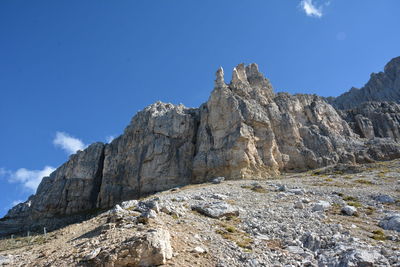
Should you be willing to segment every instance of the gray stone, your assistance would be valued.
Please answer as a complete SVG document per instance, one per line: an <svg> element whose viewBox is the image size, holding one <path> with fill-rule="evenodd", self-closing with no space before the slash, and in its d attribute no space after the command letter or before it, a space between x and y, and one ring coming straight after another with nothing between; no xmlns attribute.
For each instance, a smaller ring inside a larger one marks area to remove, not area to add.
<svg viewBox="0 0 400 267"><path fill-rule="evenodd" d="M303 189L302 189L294 188L296 189L292 189L288 190L288 192L296 195L304 195L304 193L305 193Z"/></svg>
<svg viewBox="0 0 400 267"><path fill-rule="evenodd" d="M114 256L102 260L101 262L107 266L156 266L166 264L168 259L171 259L173 255L170 238L171 239L169 232L163 229L155 229L127 239L117 247L116 251L110 251L104 255L110 254Z"/></svg>
<svg viewBox="0 0 400 267"><path fill-rule="evenodd" d="M303 202L299 201L294 204L294 208L299 209L304 209L304 205Z"/></svg>
<svg viewBox="0 0 400 267"><path fill-rule="evenodd" d="M122 202L120 206L121 206L121 208L125 209L134 208L138 205L138 201L136 200L128 200L130 201L126 201Z"/></svg>
<svg viewBox="0 0 400 267"><path fill-rule="evenodd" d="M239 210L231 205L228 204L224 202L207 202L209 203L204 203L193 205L191 208L206 216L214 218L219 218L229 216L238 216L239 214Z"/></svg>
<svg viewBox="0 0 400 267"><path fill-rule="evenodd" d="M341 209L342 214L350 216L356 215L357 214L357 210L356 208L352 206L347 205Z"/></svg>
<svg viewBox="0 0 400 267"><path fill-rule="evenodd" d="M375 200L381 203L395 203L395 202L394 198L388 195L379 195L373 198L375 199Z"/></svg>
<svg viewBox="0 0 400 267"><path fill-rule="evenodd" d="M386 230L393 230L399 232L400 232L400 214L393 214L387 216L379 222L379 226Z"/></svg>
<svg viewBox="0 0 400 267"><path fill-rule="evenodd" d="M83 257L84 262L85 261L88 261L93 259L100 253L101 249L102 248L95 248L97 249L93 249L90 253Z"/></svg>
<svg viewBox="0 0 400 267"><path fill-rule="evenodd" d="M219 200L223 200L228 198L228 196L221 194L213 194L209 197L211 198Z"/></svg>
<svg viewBox="0 0 400 267"><path fill-rule="evenodd" d="M211 181L211 183L216 184L218 184L224 181L226 179L223 177L215 177L217 178L213 178Z"/></svg>
<svg viewBox="0 0 400 267"><path fill-rule="evenodd" d="M360 249L354 249L342 254L340 258L340 262L338 266L354 266L371 267L375 266L382 261L387 262L382 266L388 266L387 261L379 252L375 251L366 250Z"/></svg>
<svg viewBox="0 0 400 267"><path fill-rule="evenodd" d="M324 211L330 208L331 206L331 204L329 202L325 201L320 201L318 202L313 206L312 211Z"/></svg>

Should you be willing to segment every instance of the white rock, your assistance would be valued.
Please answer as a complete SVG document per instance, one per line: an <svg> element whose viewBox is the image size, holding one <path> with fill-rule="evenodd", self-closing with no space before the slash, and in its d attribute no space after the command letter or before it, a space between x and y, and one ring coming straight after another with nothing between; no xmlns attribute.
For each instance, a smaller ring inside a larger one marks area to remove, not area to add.
<svg viewBox="0 0 400 267"><path fill-rule="evenodd" d="M196 246L198 247L196 247L191 251L194 253L202 254L207 252L206 251L204 248L200 247Z"/></svg>
<svg viewBox="0 0 400 267"><path fill-rule="evenodd" d="M211 183L215 184L219 184L225 180L225 178L223 177L217 177L213 179L212 178Z"/></svg>
<svg viewBox="0 0 400 267"><path fill-rule="evenodd" d="M300 201L299 201L294 204L294 208L299 209L304 209L304 204Z"/></svg>
<svg viewBox="0 0 400 267"><path fill-rule="evenodd" d="M101 250L101 248L97 248L93 250L83 258L86 261L94 259L100 252Z"/></svg>
<svg viewBox="0 0 400 267"><path fill-rule="evenodd" d="M239 214L239 210L235 207L232 206L227 203L220 201L222 202L213 202L203 203L196 205L192 205L192 210L195 210L202 214L206 215L206 216L214 218L218 218L226 216L238 216Z"/></svg>
<svg viewBox="0 0 400 267"><path fill-rule="evenodd" d="M320 201L314 205L312 209L312 211L324 211L330 208L331 206L331 204L329 202L325 201Z"/></svg>
<svg viewBox="0 0 400 267"><path fill-rule="evenodd" d="M209 197L211 198L219 200L223 200L228 198L228 196L221 194L213 194Z"/></svg>
<svg viewBox="0 0 400 267"><path fill-rule="evenodd" d="M138 202L137 200L128 200L130 201L126 201L122 202L120 206L122 207L120 208L126 209L130 208L135 207L137 206Z"/></svg>
<svg viewBox="0 0 400 267"><path fill-rule="evenodd" d="M346 206L342 208L341 212L343 212L341 213L348 216L352 216L356 214L357 214L357 209L353 206L346 205Z"/></svg>

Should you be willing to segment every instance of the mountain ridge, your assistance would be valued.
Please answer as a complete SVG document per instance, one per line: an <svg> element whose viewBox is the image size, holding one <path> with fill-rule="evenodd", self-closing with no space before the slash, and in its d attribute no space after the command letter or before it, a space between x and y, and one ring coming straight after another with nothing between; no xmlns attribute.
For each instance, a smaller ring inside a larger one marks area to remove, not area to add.
<svg viewBox="0 0 400 267"><path fill-rule="evenodd" d="M365 106L371 111L336 109L317 95L274 93L271 83L259 70L257 64L240 64L233 70L231 83L225 84L223 68L217 70L214 88L207 102L196 108L157 102L148 106L134 116L122 135L115 139L109 144L95 143L74 155L48 177L44 177L34 196L10 210L0 223L2 235L46 225L50 229L58 227L51 219L56 216L69 217L95 209L106 209L125 200L135 199L157 192L194 183L202 183L219 176L231 179L269 178L284 172L298 172L340 163L351 164L372 162L376 160L388 160L400 157L400 145L398 139L400 116L396 104L380 104L389 106L384 110L378 105ZM400 75L389 67L388 75L396 80Z"/></svg>

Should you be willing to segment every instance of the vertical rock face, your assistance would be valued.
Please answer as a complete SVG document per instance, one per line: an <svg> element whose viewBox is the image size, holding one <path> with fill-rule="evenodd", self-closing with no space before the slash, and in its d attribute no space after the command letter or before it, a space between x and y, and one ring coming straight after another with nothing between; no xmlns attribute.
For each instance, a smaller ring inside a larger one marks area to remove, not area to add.
<svg viewBox="0 0 400 267"><path fill-rule="evenodd" d="M103 181L98 199L98 207L109 207L120 201L135 198L158 191L164 190L189 183L192 175L192 161L195 150L195 140L197 128L197 110L185 108L182 104L178 106L157 102L139 113L133 118L131 124L125 129L125 133L106 147L103 174Z"/></svg>
<svg viewBox="0 0 400 267"><path fill-rule="evenodd" d="M353 129L358 134L363 138L372 139L376 137L392 139L396 141L400 141L400 105L393 102L366 102L354 108L342 112L343 116Z"/></svg>
<svg viewBox="0 0 400 267"><path fill-rule="evenodd" d="M33 198L31 207L34 213L50 215L67 215L96 208L96 201L102 181L102 175L105 145L101 143L94 143L85 150L71 156L70 160L61 166L48 177L44 178L38 188L36 194Z"/></svg>
<svg viewBox="0 0 400 267"><path fill-rule="evenodd" d="M234 69L230 85L224 84L221 69L217 73L216 87L207 103L200 107L200 123L197 139L197 151L193 165L194 182L204 181L211 177L222 176L233 179L249 177L268 177L281 171L302 171L340 162L351 163L362 161L370 157L363 142L359 140L347 123L336 111L333 107L316 95L291 95L284 93L274 94L270 82L259 72L256 63L245 67L241 64Z"/></svg>

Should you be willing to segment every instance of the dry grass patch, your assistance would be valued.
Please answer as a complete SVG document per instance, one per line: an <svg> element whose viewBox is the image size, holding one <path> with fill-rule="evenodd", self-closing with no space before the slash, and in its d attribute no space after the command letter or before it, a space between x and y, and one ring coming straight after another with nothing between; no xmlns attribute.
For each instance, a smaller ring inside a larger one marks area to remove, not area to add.
<svg viewBox="0 0 400 267"><path fill-rule="evenodd" d="M357 197L349 196L344 196L341 198L345 201L358 201L358 198Z"/></svg>
<svg viewBox="0 0 400 267"><path fill-rule="evenodd" d="M369 237L371 238L378 241L383 241L387 239L387 238L382 230L376 230L372 231L372 233L373 235Z"/></svg>
<svg viewBox="0 0 400 267"><path fill-rule="evenodd" d="M41 235L37 235L35 236L25 237L21 237L11 238L0 241L0 252L3 251L11 250L28 246L35 245L40 245L46 243L48 239L45 236Z"/></svg>
<svg viewBox="0 0 400 267"><path fill-rule="evenodd" d="M368 180L362 179L358 179L354 181L356 183L366 185L374 185L374 183Z"/></svg>
<svg viewBox="0 0 400 267"><path fill-rule="evenodd" d="M225 219L227 220L221 221L217 224L220 228L216 230L216 233L221 235L224 239L229 240L235 243L240 247L247 250L251 250L251 245L253 241L249 235L249 234L237 228L237 226L240 222L240 219L237 217L229 217Z"/></svg>

